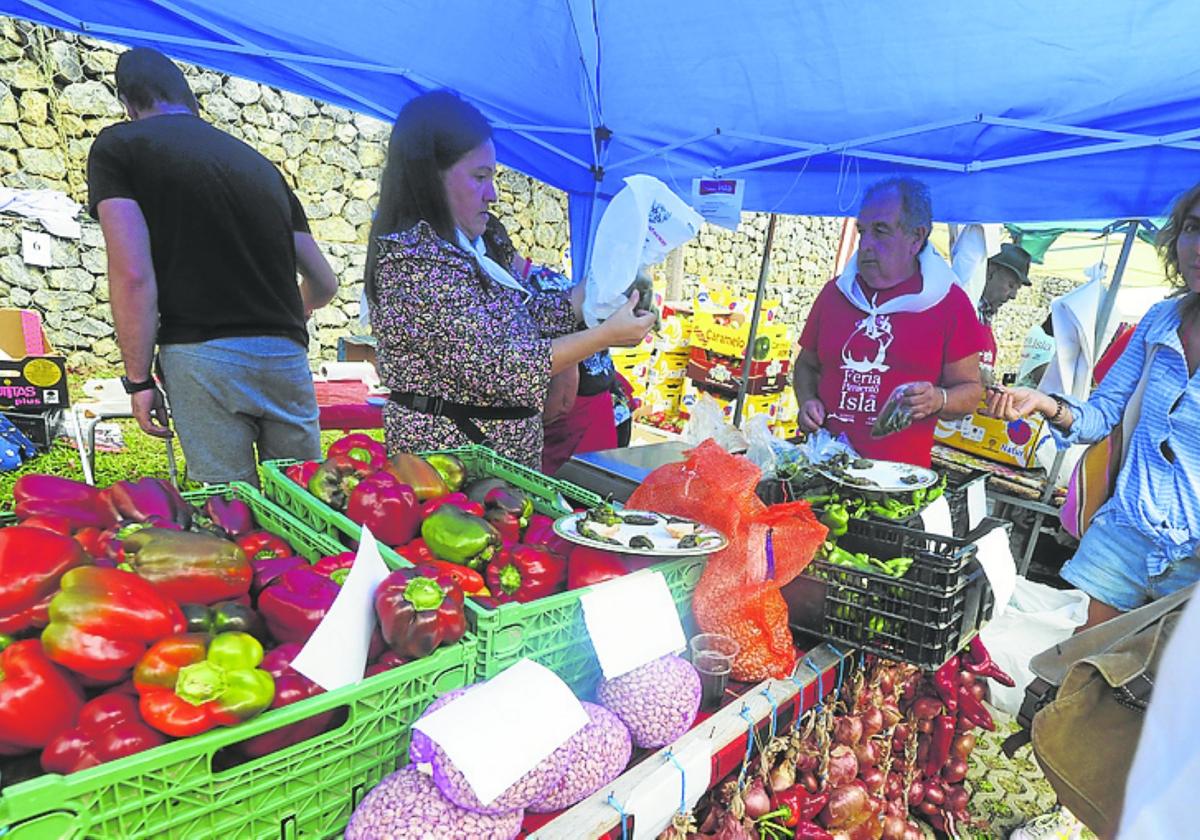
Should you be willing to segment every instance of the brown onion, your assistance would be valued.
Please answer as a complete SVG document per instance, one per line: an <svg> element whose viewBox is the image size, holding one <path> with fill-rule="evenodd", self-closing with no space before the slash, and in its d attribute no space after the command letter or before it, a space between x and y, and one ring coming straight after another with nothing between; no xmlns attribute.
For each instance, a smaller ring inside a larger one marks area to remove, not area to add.
<svg viewBox="0 0 1200 840"><path fill-rule="evenodd" d="M968 759L976 745L976 738L974 734L968 732L958 735L954 740L951 749L951 754L965 760Z"/></svg>
<svg viewBox="0 0 1200 840"><path fill-rule="evenodd" d="M968 765L966 760L952 755L948 760L946 764L942 769L941 774L946 781L952 784L960 782L965 778L968 771Z"/></svg>
<svg viewBox="0 0 1200 840"><path fill-rule="evenodd" d="M860 718L854 715L848 715L837 718L834 725L833 738L836 743L852 746L860 742L863 736L863 724Z"/></svg>
<svg viewBox="0 0 1200 840"><path fill-rule="evenodd" d="M827 770L827 787L832 788L840 787L847 784L858 775L858 761L852 749L840 743L831 750Z"/></svg>

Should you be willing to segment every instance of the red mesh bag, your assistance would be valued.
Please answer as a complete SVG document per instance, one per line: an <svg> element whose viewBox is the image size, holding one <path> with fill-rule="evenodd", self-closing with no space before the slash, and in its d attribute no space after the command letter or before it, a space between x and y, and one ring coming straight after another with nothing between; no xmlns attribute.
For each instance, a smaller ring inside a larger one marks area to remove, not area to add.
<svg viewBox="0 0 1200 840"><path fill-rule="evenodd" d="M692 602L700 629L730 635L741 647L733 665L733 678L747 682L789 675L795 663L795 648L787 620L787 606L779 590L807 567L828 531L817 521L806 501L767 506L754 494L761 472L749 460L728 453L710 439L689 452L684 462L666 465L653 471L627 501L627 506L695 519L726 534L730 545L710 557Z"/></svg>

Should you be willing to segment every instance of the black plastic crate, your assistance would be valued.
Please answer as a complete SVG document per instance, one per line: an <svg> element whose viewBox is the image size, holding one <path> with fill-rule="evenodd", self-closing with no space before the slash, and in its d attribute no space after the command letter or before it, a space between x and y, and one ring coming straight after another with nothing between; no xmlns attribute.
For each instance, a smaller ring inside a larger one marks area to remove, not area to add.
<svg viewBox="0 0 1200 840"><path fill-rule="evenodd" d="M58 434L63 422L63 411L59 409L51 409L43 412L22 412L5 410L3 414L41 450L45 450L49 448Z"/></svg>
<svg viewBox="0 0 1200 840"><path fill-rule="evenodd" d="M991 473L981 469L972 469L965 472L947 472L946 477L947 483L944 493L950 509L953 529L955 537L966 537L969 532L969 519L967 502L968 488L981 482L985 487ZM981 532L987 521L986 519L980 525Z"/></svg>

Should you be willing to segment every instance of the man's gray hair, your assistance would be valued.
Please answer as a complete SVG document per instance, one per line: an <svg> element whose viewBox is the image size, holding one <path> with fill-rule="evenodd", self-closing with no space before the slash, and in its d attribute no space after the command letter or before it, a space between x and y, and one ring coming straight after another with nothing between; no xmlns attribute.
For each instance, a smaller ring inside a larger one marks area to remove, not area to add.
<svg viewBox="0 0 1200 840"><path fill-rule="evenodd" d="M908 233L914 233L917 228L924 228L926 242L932 227L932 204L928 186L922 182L912 178L898 177L883 180L872 184L865 193L862 204L866 204L879 195L888 192L895 192L901 200L900 225Z"/></svg>

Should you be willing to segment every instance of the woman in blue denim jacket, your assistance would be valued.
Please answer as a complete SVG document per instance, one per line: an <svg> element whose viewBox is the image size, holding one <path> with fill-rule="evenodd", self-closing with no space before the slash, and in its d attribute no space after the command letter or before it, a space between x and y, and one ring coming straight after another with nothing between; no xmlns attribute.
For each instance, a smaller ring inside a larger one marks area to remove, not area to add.
<svg viewBox="0 0 1200 840"><path fill-rule="evenodd" d="M1140 413L1127 442L1129 449L1112 497L1096 512L1073 558L1062 568L1061 577L1091 595L1087 628L1200 580L1200 375L1196 374L1200 359L1200 183L1177 200L1157 242L1168 280L1182 287L1178 293L1149 309L1125 350L1087 402L1022 387L989 393L989 413L1010 420L1037 412L1046 417L1059 444L1090 443L1104 438L1119 422L1143 376L1147 377Z"/></svg>

